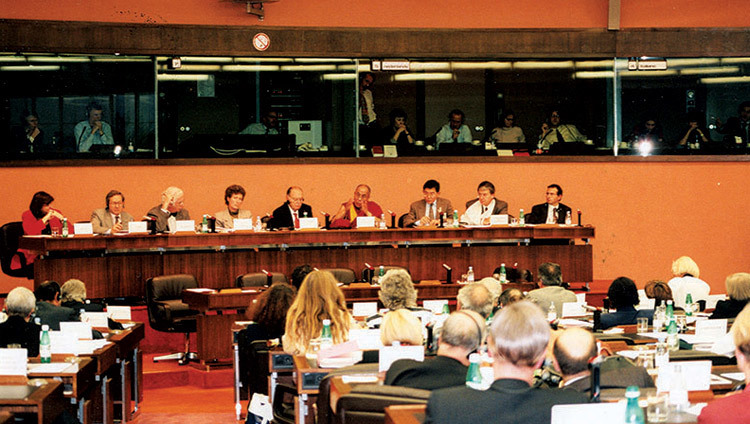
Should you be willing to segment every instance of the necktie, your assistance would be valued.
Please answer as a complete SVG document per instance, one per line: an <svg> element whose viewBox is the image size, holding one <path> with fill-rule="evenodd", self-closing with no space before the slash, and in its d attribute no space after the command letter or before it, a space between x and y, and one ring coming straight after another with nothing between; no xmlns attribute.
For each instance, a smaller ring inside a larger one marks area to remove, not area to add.
<svg viewBox="0 0 750 424"><path fill-rule="evenodd" d="M120 217L120 215L116 215L115 218L115 224L119 224L121 220Z"/></svg>
<svg viewBox="0 0 750 424"><path fill-rule="evenodd" d="M429 217L432 219L436 219L435 210L435 204L433 203L434 204L430 204L430 210Z"/></svg>
<svg viewBox="0 0 750 424"><path fill-rule="evenodd" d="M562 142L566 142L565 141L562 135L559 130L559 129L554 130L556 131L557 142L564 143Z"/></svg>
<svg viewBox="0 0 750 424"><path fill-rule="evenodd" d="M559 219L559 212L557 207L556 206L553 210L554 222L552 223L557 223Z"/></svg>
<svg viewBox="0 0 750 424"><path fill-rule="evenodd" d="M300 227L300 223L298 215L298 212L295 211L294 214L294 227L295 229L299 229Z"/></svg>
<svg viewBox="0 0 750 424"><path fill-rule="evenodd" d="M487 208L484 206L482 206L482 214L483 214L485 213Z"/></svg>

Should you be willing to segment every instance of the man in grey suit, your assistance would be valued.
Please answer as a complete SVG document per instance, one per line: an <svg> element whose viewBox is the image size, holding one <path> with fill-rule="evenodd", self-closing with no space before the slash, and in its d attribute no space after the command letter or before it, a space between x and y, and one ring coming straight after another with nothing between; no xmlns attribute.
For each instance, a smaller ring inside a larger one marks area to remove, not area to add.
<svg viewBox="0 0 750 424"><path fill-rule="evenodd" d="M111 190L106 196L106 208L97 209L92 212L91 219L94 234L112 234L128 230L128 223L134 221L133 216L124 211L124 205L125 199L123 194L117 190Z"/></svg>
<svg viewBox="0 0 750 424"><path fill-rule="evenodd" d="M538 305L544 313L548 312L550 305L554 302L557 318L562 316L563 303L578 301L575 293L562 287L562 276L559 264L547 262L540 265L538 271L539 281L543 287L529 292L527 298Z"/></svg>
<svg viewBox="0 0 750 424"><path fill-rule="evenodd" d="M156 220L156 232L162 232L175 231L177 228L170 228L170 219L177 220L190 220L190 216L188 210L184 208L184 193L182 189L174 186L170 186L164 190L161 196L161 204L150 209L147 213L147 218Z"/></svg>
<svg viewBox="0 0 750 424"><path fill-rule="evenodd" d="M413 202L410 206L410 210L403 220L403 227L424 226L437 226L440 222L440 214L446 213L452 216L453 211L453 207L450 200L439 197L440 193L440 183L434 179L430 179L423 184L423 193L424 199Z"/></svg>
<svg viewBox="0 0 750 424"><path fill-rule="evenodd" d="M471 225L490 225L490 215L502 215L508 213L508 206L507 202L498 199L494 197L495 192L495 188L494 184L488 181L482 181L477 188L477 199L472 199L466 203L466 212L460 217L460 222Z"/></svg>

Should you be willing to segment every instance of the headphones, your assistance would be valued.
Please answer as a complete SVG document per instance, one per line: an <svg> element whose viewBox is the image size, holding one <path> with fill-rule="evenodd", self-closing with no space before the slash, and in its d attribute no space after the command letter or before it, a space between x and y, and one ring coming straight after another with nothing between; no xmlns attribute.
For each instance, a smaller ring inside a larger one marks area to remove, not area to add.
<svg viewBox="0 0 750 424"><path fill-rule="evenodd" d="M476 330L476 336L475 340L476 342L476 346L472 352L477 351L482 345L484 337L483 338L484 332L482 328L477 322L473 316L463 311L460 310L456 312L468 317L474 323Z"/></svg>

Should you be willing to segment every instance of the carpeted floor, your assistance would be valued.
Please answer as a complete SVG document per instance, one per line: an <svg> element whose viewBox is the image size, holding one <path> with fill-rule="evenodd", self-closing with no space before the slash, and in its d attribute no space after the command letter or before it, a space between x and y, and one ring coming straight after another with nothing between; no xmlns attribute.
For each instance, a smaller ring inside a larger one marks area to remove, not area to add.
<svg viewBox="0 0 750 424"><path fill-rule="evenodd" d="M180 386L174 387L148 390L144 391L144 400L141 405L140 414L133 424L162 424L209 423L236 424L234 411L233 394L232 388L202 389L191 386ZM243 402L243 408L247 403Z"/></svg>

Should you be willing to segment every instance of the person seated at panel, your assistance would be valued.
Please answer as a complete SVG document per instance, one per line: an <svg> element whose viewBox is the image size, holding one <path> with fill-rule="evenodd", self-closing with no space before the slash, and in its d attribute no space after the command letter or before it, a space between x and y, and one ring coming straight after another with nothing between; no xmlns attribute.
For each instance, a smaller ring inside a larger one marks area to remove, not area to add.
<svg viewBox="0 0 750 424"><path fill-rule="evenodd" d="M263 113L261 117L261 122L251 124L239 132L239 134L260 135L279 135L280 133L278 115L277 111L269 110Z"/></svg>
<svg viewBox="0 0 750 424"><path fill-rule="evenodd" d="M23 212L21 216L24 235L31 235L35 236L44 234L49 235L53 233L59 234L64 217L61 212L50 207L54 199L51 195L43 191L39 191L34 194L30 203L28 210ZM26 264L22 263L21 255L14 255L11 261L11 269L20 269L25 265L27 266L32 265L28 270L28 278L33 278L33 264L40 253L24 249L17 249L22 256ZM68 222L69 233L73 234L73 226L71 222Z"/></svg>
<svg viewBox="0 0 750 424"><path fill-rule="evenodd" d="M292 272L291 277L291 284L298 290L299 290L304 279L308 274L314 270L310 265L306 264L296 267Z"/></svg>
<svg viewBox="0 0 750 424"><path fill-rule="evenodd" d="M394 108L389 114L390 122L390 126L384 129L384 137L383 135L384 144L395 144L401 147L414 145L415 141L413 136L414 132L410 129L408 127L406 123L407 119L407 114L402 108Z"/></svg>
<svg viewBox="0 0 750 424"><path fill-rule="evenodd" d="M652 324L653 318L654 310L636 310L635 306L639 304L639 297L635 283L629 277L619 277L613 281L609 287L607 295L609 302L609 308L617 310L614 312L601 314L601 327L604 329L620 325L633 325L637 323L637 318L648 318L649 324Z"/></svg>
<svg viewBox="0 0 750 424"><path fill-rule="evenodd" d="M384 308L392 311L400 309L407 309L414 313L425 322L431 321L432 316L431 312L426 309L417 306L417 292L414 287L411 277L407 271L403 269L390 269L379 281L380 288L378 296ZM365 319L369 328L376 328L381 325L382 319L382 315L376 314Z"/></svg>
<svg viewBox="0 0 750 424"><path fill-rule="evenodd" d="M584 142L587 138L580 133L576 126L572 124L562 124L561 113L558 108L550 111L548 120L542 124L542 134L539 136L538 147L546 151L555 143L576 142Z"/></svg>
<svg viewBox="0 0 750 424"><path fill-rule="evenodd" d="M494 184L488 181L483 181L478 185L477 192L477 199L473 199L466 202L466 210L460 218L460 222L470 225L490 225L490 215L496 215L507 214L508 208L507 202L498 199L494 196L495 192L495 188Z"/></svg>
<svg viewBox="0 0 750 424"><path fill-rule="evenodd" d="M179 187L170 186L164 190L161 196L161 204L152 208L147 212L147 216L156 220L156 232L162 232L173 231L177 228L171 228L170 219L174 221L179 220L190 220L190 215L188 210L184 208L184 192Z"/></svg>
<svg viewBox="0 0 750 424"><path fill-rule="evenodd" d="M224 201L225 199L226 208L213 214L216 219L216 224L217 228L234 229L234 219L252 219L252 214L250 210L240 208L244 200L246 193L245 189L241 185L229 185L225 190Z"/></svg>
<svg viewBox="0 0 750 424"><path fill-rule="evenodd" d="M286 353L297 355L305 354L310 347L310 340L320 337L323 327L323 320L328 318L331 322L331 332L334 345L347 341L351 320L351 316L347 308L344 294L338 286L335 277L329 271L313 271L305 278L295 299L287 314L285 332L282 338L283 348Z"/></svg>
<svg viewBox="0 0 750 424"><path fill-rule="evenodd" d="M525 219L526 223L533 224L565 224L567 214L572 214L571 208L564 204L560 203L563 196L563 189L557 184L552 184L547 186L546 195L546 203L535 205L532 207L531 212Z"/></svg>
<svg viewBox="0 0 750 424"><path fill-rule="evenodd" d="M729 275L725 281L726 292L729 298L728 300L722 300L718 301L710 319L735 318L750 301L750 273L741 272Z"/></svg>
<svg viewBox="0 0 750 424"><path fill-rule="evenodd" d="M294 229L300 227L299 218L310 218L314 216L310 205L304 203L304 197L302 189L296 186L290 186L286 192L286 202L274 210L270 219L267 225L268 229Z"/></svg>
<svg viewBox="0 0 750 424"><path fill-rule="evenodd" d="M437 356L425 358L424 362L407 359L401 359L393 362L387 372L383 384L429 390L434 390L447 387L464 386L469 363L468 356L479 349L484 342L485 323L481 316L473 311L466 310L453 312L444 323L439 337Z"/></svg>
<svg viewBox="0 0 750 424"><path fill-rule="evenodd" d="M359 217L371 216L375 217L376 228L381 221L383 211L380 206L375 201L370 201L371 191L370 187L365 184L360 184L355 189L353 197L342 204L337 212L331 219L331 228L352 228L356 227L356 218Z"/></svg>
<svg viewBox="0 0 750 424"><path fill-rule="evenodd" d="M494 128L491 133L490 140L495 143L525 143L526 141L525 136L521 128L515 125L515 113L511 110L506 110L502 116L502 126Z"/></svg>
<svg viewBox="0 0 750 424"><path fill-rule="evenodd" d="M702 300L707 300L710 293L710 286L704 281L699 279L700 273L698 265L689 256L683 256L673 261L671 270L674 277L669 280L668 284L672 292L674 299L674 306L684 309L686 304L686 298L687 294L691 294L693 303Z"/></svg>
<svg viewBox="0 0 750 424"><path fill-rule="evenodd" d="M737 366L744 375L745 388L740 392L710 401L701 411L698 417L698 424L750 423L750 410L747 406L750 402L750 307L746 306L736 318L732 326L731 333L735 347L735 355L737 362Z"/></svg>
<svg viewBox="0 0 750 424"><path fill-rule="evenodd" d="M666 282L658 280L651 280L646 283L644 290L647 298L651 299L655 299L655 307L660 306L663 302L666 306L666 300L672 300L673 302L673 297L671 289Z"/></svg>
<svg viewBox="0 0 750 424"><path fill-rule="evenodd" d="M453 208L450 200L440 197L440 183L433 179L429 179L423 185L423 195L424 199L413 202L410 206L409 213L403 218L403 227L422 226L439 226L441 213L445 213L452 218Z"/></svg>
<svg viewBox="0 0 750 424"><path fill-rule="evenodd" d="M114 139L112 135L112 130L110 124L102 120L103 108L98 102L91 102L86 107L86 113L87 119L76 124L74 128L74 134L78 152L89 152L92 145L114 145Z"/></svg>
<svg viewBox="0 0 750 424"><path fill-rule="evenodd" d="M562 287L562 276L559 264L547 262L540 265L538 269L539 283L542 287L529 292L527 296L528 299L538 305L546 315L552 302L554 301L557 317L562 317L562 304L568 302L576 302L577 300L575 293Z"/></svg>
<svg viewBox="0 0 750 424"><path fill-rule="evenodd" d="M34 290L34 294L36 299L35 312L35 317L40 319L40 324L44 324L49 325L50 330L56 331L60 331L60 322L78 321L80 320L78 311L68 307L61 306L61 301L60 297L61 291L60 285L54 281L46 281Z"/></svg>
<svg viewBox="0 0 750 424"><path fill-rule="evenodd" d="M495 381L487 391L473 389L464 385L433 391L427 404L425 424L441 423L470 424L499 422L514 424L549 423L551 419L551 407L558 404L587 403L588 397L581 393L553 388L535 388L530 385L534 372L544 362L550 335L550 328L543 313L534 305L527 301L520 301L500 310L493 320L487 340L489 353L493 359L493 366Z"/></svg>
<svg viewBox="0 0 750 424"><path fill-rule="evenodd" d="M18 347L27 349L27 357L35 357L39 355L39 343L41 326L34 323L31 319L33 313L35 309L36 300L34 294L28 289L24 287L16 287L9 292L5 300L5 311L8 316L6 321L0 323L0 347L5 348L18 344Z"/></svg>
<svg viewBox="0 0 750 424"><path fill-rule="evenodd" d="M134 217L124 210L125 200L124 196L119 190L112 190L107 193L105 200L106 207L94 210L91 215L90 220L95 234L112 234L127 231L129 222L134 221Z"/></svg>
<svg viewBox="0 0 750 424"><path fill-rule="evenodd" d="M458 310L471 310L481 315L483 319L487 319L492 313L494 304L494 300L491 292L485 285L479 282L471 283L463 287L458 291L457 298L457 306Z"/></svg>
<svg viewBox="0 0 750 424"><path fill-rule="evenodd" d="M39 117L37 113L28 111L24 111L21 116L21 126L14 127L13 136L16 146L15 145L16 152L23 154L28 153L30 154L44 152L48 149L45 143L45 134L39 125Z"/></svg>
<svg viewBox="0 0 750 424"><path fill-rule="evenodd" d="M465 124L465 114L459 109L454 109L448 113L448 123L444 124L436 134L436 147L439 149L440 144L453 143L472 143L472 134L468 125Z"/></svg>
<svg viewBox="0 0 750 424"><path fill-rule="evenodd" d="M580 328L572 328L562 331L556 338L553 345L553 353L555 365L562 375L562 381L559 387L580 392L589 392L591 388L589 365L590 361L597 356L597 346L595 338L590 331ZM654 381L644 367L637 366L622 358L622 361L612 360L612 365L607 361L602 365L600 377L601 388L624 388L633 385L643 388L655 387Z"/></svg>
<svg viewBox="0 0 750 424"><path fill-rule="evenodd" d="M533 274L530 270L526 269L518 269L517 264L512 267L506 269L506 281L510 283L529 283L533 282ZM496 268L493 274L499 276L500 272L500 268Z"/></svg>

